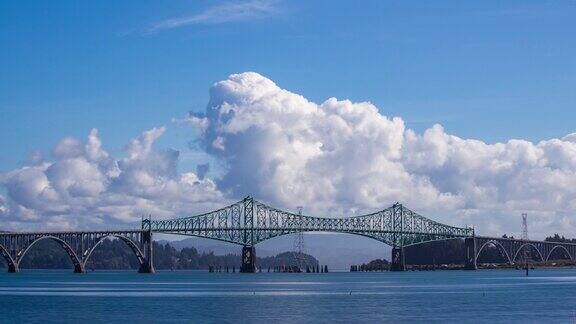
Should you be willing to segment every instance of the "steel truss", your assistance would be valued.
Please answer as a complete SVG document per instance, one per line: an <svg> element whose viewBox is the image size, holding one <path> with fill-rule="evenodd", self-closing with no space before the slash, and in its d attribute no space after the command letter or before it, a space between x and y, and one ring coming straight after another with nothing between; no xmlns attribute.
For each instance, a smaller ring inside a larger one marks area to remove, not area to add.
<svg viewBox="0 0 576 324"><path fill-rule="evenodd" d="M56 241L67 253L75 266L75 272L84 272L86 264L95 248L106 238L113 237L120 239L128 245L137 257L140 264L139 272L147 273L154 272L152 238L152 233L161 233L196 236L239 244L243 246L241 272L254 272L256 268L255 261L255 245L271 238L294 233L307 232L330 232L354 234L372 238L392 246L392 270L405 270L403 247L434 241L453 239L464 239L466 252L466 268L476 269L477 259L488 245L493 245L500 249L507 262L514 263L523 249L533 248L541 260L548 261L554 251L560 250L571 260L576 260L576 244L496 238L476 236L473 228L461 228L438 223L418 214L398 203L388 208L366 215L342 218L312 217L293 213L274 208L247 196L238 202L218 210L195 216L166 220L143 219L141 229L132 230L53 232L34 232L22 233L0 232L0 253L7 262L9 272L18 272L21 260L32 246L43 239L50 239Z"/></svg>
<svg viewBox="0 0 576 324"><path fill-rule="evenodd" d="M398 203L386 209L366 215L344 218L332 218L305 216L271 207L250 197L247 197L241 201L215 211L195 216L168 220L155 220L150 222L148 229L153 232L197 236L239 244L245 246L253 246L264 241L278 236L302 232L328 232L347 233L369 237L385 243L394 247L402 247L432 241L459 238L474 237L474 230L470 228L462 228L445 225L426 218L414 212Z"/></svg>

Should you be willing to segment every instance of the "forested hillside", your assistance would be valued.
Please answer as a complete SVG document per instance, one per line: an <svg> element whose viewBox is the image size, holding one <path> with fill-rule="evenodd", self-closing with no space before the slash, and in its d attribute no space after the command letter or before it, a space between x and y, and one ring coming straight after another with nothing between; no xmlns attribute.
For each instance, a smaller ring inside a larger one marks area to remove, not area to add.
<svg viewBox="0 0 576 324"><path fill-rule="evenodd" d="M232 254L226 255L215 255L211 253L200 253L193 247L177 250L168 243L162 243L154 242L154 263L157 270L169 269L206 269L210 266L219 267L240 267L240 256ZM138 269L138 261L128 246L123 242L119 240L108 239L103 242L95 249L88 262L86 269ZM55 269L74 268L67 254L56 242L49 240L42 240L30 249L20 263L20 269ZM296 253L292 252L285 252L272 257L257 258L258 266L264 268L295 264ZM310 255L303 255L309 265L318 265L318 261ZM2 266L6 267L4 260L0 257Z"/></svg>

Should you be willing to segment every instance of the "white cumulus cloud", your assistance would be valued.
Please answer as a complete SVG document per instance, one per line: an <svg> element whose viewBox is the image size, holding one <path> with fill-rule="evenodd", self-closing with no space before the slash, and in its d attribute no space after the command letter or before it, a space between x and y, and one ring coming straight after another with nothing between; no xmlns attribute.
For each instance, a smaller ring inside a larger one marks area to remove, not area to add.
<svg viewBox="0 0 576 324"><path fill-rule="evenodd" d="M179 151L154 149L154 142L164 133L164 128L150 129L126 145L124 157L114 158L103 149L97 131L93 130L85 141L72 138L63 139L54 149L52 161L38 157L22 168L0 174L0 216L9 227L43 226L76 227L136 221L142 212L164 218L211 210L249 194L279 207L292 209L302 204L307 214L323 216L342 216L378 210L398 201L430 218L453 225L475 224L480 234L520 233L520 213L528 211L531 231L537 238L556 232L570 236L576 229L576 136L571 134L559 139L544 140L537 143L516 139L501 143L489 144L477 139L466 139L447 133L441 125L433 125L422 133L408 129L401 118L387 116L373 104L330 98L321 103L314 103L302 96L281 88L268 78L253 72L232 75L213 85L205 112L176 120L197 129L200 135L194 146L219 164L214 169L207 163L198 163L196 172L177 172Z"/></svg>
<svg viewBox="0 0 576 324"><path fill-rule="evenodd" d="M164 128L155 128L145 132L126 146L124 158L114 159L103 148L96 129L92 130L85 142L72 138L64 138L53 151L54 160L26 166L0 175L0 184L6 189L6 197L0 196L0 215L4 222L3 230L35 227L62 229L70 228L115 226L119 224L137 222L141 216L150 214L157 218L181 216L220 206L225 200L211 179L201 179L193 172L177 173L178 151L155 151L152 144L164 133Z"/></svg>
<svg viewBox="0 0 576 324"><path fill-rule="evenodd" d="M203 132L202 140L206 151L224 161L227 168L222 178L218 180L219 189L237 196L249 193L283 206L304 204L308 211L339 214L373 210L399 201L431 217L455 224L475 223L485 232L519 231L519 214L528 211L535 229L563 231L568 223L573 228L571 217L576 211L576 142L573 135L534 143L522 140L511 140L504 143L488 144L479 140L465 139L446 133L442 126L436 124L421 134L408 129L401 118L384 116L374 104L330 98L319 104L279 87L272 81L256 73L248 72L234 75L214 85L204 119L194 115L194 122Z"/></svg>

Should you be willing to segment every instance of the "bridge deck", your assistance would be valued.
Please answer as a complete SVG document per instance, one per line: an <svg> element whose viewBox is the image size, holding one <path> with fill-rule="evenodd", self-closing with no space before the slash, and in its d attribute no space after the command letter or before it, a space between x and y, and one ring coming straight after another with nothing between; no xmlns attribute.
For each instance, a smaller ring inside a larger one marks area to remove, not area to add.
<svg viewBox="0 0 576 324"><path fill-rule="evenodd" d="M475 236L476 239L487 240L493 240L511 242L520 242L524 243L541 244L550 244L557 245L572 246L576 247L576 243L564 242L546 241L530 240L526 240L511 238L496 237L482 236Z"/></svg>
<svg viewBox="0 0 576 324"><path fill-rule="evenodd" d="M67 231L39 231L17 232L10 232L0 231L0 235L57 235L76 234L80 235L87 234L104 234L108 233L112 234L135 233L139 233L143 231L142 229L129 229L123 230L115 229L113 230L89 230L81 231L83 230Z"/></svg>

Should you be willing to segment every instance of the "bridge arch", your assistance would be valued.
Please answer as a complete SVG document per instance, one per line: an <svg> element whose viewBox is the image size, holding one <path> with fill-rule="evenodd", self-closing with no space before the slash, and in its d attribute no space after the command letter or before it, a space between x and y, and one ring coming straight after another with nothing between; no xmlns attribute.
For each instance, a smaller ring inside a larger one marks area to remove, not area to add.
<svg viewBox="0 0 576 324"><path fill-rule="evenodd" d="M262 239L258 240L255 244L255 246L271 241L281 238L288 235L295 235L301 233L328 233L336 235L341 235L345 237L359 237L363 239L370 240L378 242L377 244L382 243L391 247L393 246L392 243L384 239L375 236L362 233L354 232L330 231L310 231L305 230L301 231L293 231L286 233L282 233L274 235L269 235ZM229 243L235 243L234 241Z"/></svg>
<svg viewBox="0 0 576 324"><path fill-rule="evenodd" d="M4 258L7 264L9 271L15 271L17 267L17 263L14 261L12 257L8 251L4 246L0 245L0 253Z"/></svg>
<svg viewBox="0 0 576 324"><path fill-rule="evenodd" d="M259 237L257 233L253 244L257 245L269 240L288 235L291 235L301 233L323 233L342 234L358 236L374 240L385 244L391 247L394 246L392 235L396 234L392 231L387 232L383 231L375 235L358 231L345 231L325 229L319 230L314 230L306 229L302 230L294 229L296 230L284 231L280 231L273 233L267 233ZM184 232L186 233L180 233L176 231L162 231L166 234L188 236L202 238L244 246L250 246L250 244L231 238L223 237L214 231L214 232L210 234ZM409 242L402 245L404 247L414 246L427 243L463 239L466 237L457 236L453 237L449 236L441 238L442 234L437 235L430 235L433 236L419 241Z"/></svg>
<svg viewBox="0 0 576 324"><path fill-rule="evenodd" d="M541 261L545 261L545 260L542 254L538 248L532 243L528 242L523 244L516 250L516 251L512 260L513 260L514 263L520 252L523 249L528 246L530 246L534 248L538 254L540 258Z"/></svg>
<svg viewBox="0 0 576 324"><path fill-rule="evenodd" d="M100 237L94 245L90 249L86 251L82 257L82 269L84 269L89 259L93 252L105 239L112 238L116 238L121 240L127 244L131 249L134 254L137 258L140 266L141 266L145 263L145 259L143 254L138 245L129 238L122 235L116 234L111 234L104 236Z"/></svg>
<svg viewBox="0 0 576 324"><path fill-rule="evenodd" d="M248 244L245 244L238 240L224 238L214 237L209 235L205 235L188 233L168 232L163 232L163 234L167 234L181 236L193 237L212 240L228 243L235 244L235 245L248 246ZM260 241L261 242L257 242L254 244L258 244L262 242Z"/></svg>
<svg viewBox="0 0 576 324"><path fill-rule="evenodd" d="M257 245L273 239L288 235L291 235L301 233L318 233L322 232L324 233L343 234L350 235L359 236L371 239L392 246L392 243L374 236L361 233L353 232L332 231L326 230L319 231L315 230L306 230L298 231L294 231L275 233L255 240L254 245ZM250 244L241 242L242 241L237 240L208 235L200 234L185 233L171 232L163 232L167 234L196 237L198 238L207 239L228 243L244 246L250 246ZM419 242L418 244L427 242Z"/></svg>
<svg viewBox="0 0 576 324"><path fill-rule="evenodd" d="M345 231L315 230L296 230L294 231L285 232L270 234L272 235L267 235L261 239L260 239L254 244L259 244L268 240L283 236L301 233L324 233L341 234L358 236L371 239L385 244L393 247L393 243L388 240L384 238L379 237L375 235L371 235L359 232L349 231ZM391 233L387 234L391 236Z"/></svg>
<svg viewBox="0 0 576 324"><path fill-rule="evenodd" d="M561 245L556 245L551 249L546 258L546 261L549 261L549 259L552 254L552 252L558 248L563 249L568 256L571 261L573 258L573 257L569 252L567 248Z"/></svg>
<svg viewBox="0 0 576 324"><path fill-rule="evenodd" d="M17 256L15 262L18 267L23 258L26 254L34 245L43 240L48 239L52 240L56 242L63 248L70 258L74 266L74 272L82 272L83 269L81 260L79 258L76 253L68 243L61 239L54 236L49 235L43 236L37 238L28 245L23 251L19 252Z"/></svg>
<svg viewBox="0 0 576 324"><path fill-rule="evenodd" d="M512 258L511 260L510 256L504 247L501 243L495 240L490 240L486 242L478 249L478 251L475 257L476 261L478 259L481 253L485 248L486 246L491 245L492 245L499 249L505 256L508 261L508 263L512 263Z"/></svg>
<svg viewBox="0 0 576 324"><path fill-rule="evenodd" d="M407 247L419 245L429 243L439 242L443 242L455 240L463 240L466 238L462 237L449 237L445 238L441 238L424 241L418 242L413 243L404 245L403 247Z"/></svg>
<svg viewBox="0 0 576 324"><path fill-rule="evenodd" d="M340 235L346 235L357 236L368 239L376 241L387 245L390 247L394 247L393 243L386 239L373 235L350 231L351 232L333 231L307 231L296 231L287 233L283 233L276 235L266 236L266 238L259 241L254 245L257 245L273 239L288 235L296 234L301 233L328 233ZM441 238L437 238L410 243L402 245L403 249L404 248L415 246L429 243L442 242L457 240L464 240L464 237L443 237ZM236 242L203 236L192 235L200 238L216 240L234 244L240 244ZM393 233L384 233L390 235Z"/></svg>

